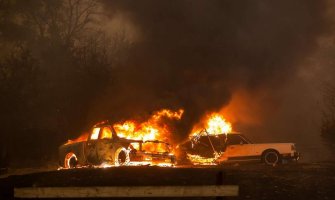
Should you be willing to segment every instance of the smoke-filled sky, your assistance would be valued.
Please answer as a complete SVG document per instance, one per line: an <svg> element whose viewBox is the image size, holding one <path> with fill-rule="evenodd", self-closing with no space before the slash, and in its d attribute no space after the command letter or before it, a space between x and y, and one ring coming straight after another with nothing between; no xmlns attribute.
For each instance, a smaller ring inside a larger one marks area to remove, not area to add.
<svg viewBox="0 0 335 200"><path fill-rule="evenodd" d="M104 10L108 15L108 24L118 24L132 43L133 47L118 79L118 90L112 101L108 98L104 100L104 110L107 101L118 102L106 106L117 113L124 112L130 116L165 107L174 108L185 108L185 114L181 130L186 130L203 115L210 111L218 111L230 104L235 104L235 112L230 108L238 125L243 129L243 120L254 122L260 118L275 117L277 121L271 123L284 123L286 118L288 126L293 126L291 116L285 116L277 117L278 113L284 113L290 115L303 104L309 105L314 94L312 87L316 87L319 83L308 83L300 84L296 81L302 78L301 73L314 73L308 58L312 57L320 47L320 38L329 36L332 32L333 21L330 17L330 5L327 1L301 0L267 1L261 0L253 1L212 1L104 1ZM308 93L305 101L300 100L289 100L302 92ZM240 105L231 101L234 95L244 97L244 103ZM267 121L262 121L263 132ZM313 76L309 81L316 81Z"/></svg>

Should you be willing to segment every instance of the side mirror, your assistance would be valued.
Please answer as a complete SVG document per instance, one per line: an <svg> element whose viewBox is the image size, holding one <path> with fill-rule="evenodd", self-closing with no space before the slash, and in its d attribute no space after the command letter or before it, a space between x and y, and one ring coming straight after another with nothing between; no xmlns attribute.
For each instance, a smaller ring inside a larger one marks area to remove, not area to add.
<svg viewBox="0 0 335 200"><path fill-rule="evenodd" d="M243 145L245 143L242 141L241 140L240 145Z"/></svg>

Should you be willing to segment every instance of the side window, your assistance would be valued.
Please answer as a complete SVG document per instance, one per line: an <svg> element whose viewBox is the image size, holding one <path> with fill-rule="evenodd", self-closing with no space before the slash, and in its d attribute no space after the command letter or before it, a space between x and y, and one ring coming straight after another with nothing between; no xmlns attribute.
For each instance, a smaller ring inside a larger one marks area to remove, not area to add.
<svg viewBox="0 0 335 200"><path fill-rule="evenodd" d="M104 127L101 134L100 139L112 139L112 131L110 127Z"/></svg>
<svg viewBox="0 0 335 200"><path fill-rule="evenodd" d="M90 137L91 140L95 140L98 139L99 134L100 130L100 128L93 128L92 133Z"/></svg>
<svg viewBox="0 0 335 200"><path fill-rule="evenodd" d="M242 144L246 143L237 135L231 135L229 136L228 137L228 144L231 145L237 145L242 143Z"/></svg>
<svg viewBox="0 0 335 200"><path fill-rule="evenodd" d="M200 143L197 143L203 146L206 146L211 147L209 140L207 136L202 136L204 137L200 137L198 141Z"/></svg>
<svg viewBox="0 0 335 200"><path fill-rule="evenodd" d="M226 140L226 138L225 134L223 134L221 135L213 136L212 135L211 140L215 149L218 150L223 148L225 144Z"/></svg>

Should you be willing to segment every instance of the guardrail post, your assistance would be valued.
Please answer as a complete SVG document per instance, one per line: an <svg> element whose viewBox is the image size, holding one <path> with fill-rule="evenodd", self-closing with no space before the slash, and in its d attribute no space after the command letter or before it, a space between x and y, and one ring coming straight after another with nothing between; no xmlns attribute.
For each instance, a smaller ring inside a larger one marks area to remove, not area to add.
<svg viewBox="0 0 335 200"><path fill-rule="evenodd" d="M216 178L216 185L223 185L226 173L221 170L217 173ZM215 198L217 199L215 200L222 200L227 199L221 196L219 196Z"/></svg>

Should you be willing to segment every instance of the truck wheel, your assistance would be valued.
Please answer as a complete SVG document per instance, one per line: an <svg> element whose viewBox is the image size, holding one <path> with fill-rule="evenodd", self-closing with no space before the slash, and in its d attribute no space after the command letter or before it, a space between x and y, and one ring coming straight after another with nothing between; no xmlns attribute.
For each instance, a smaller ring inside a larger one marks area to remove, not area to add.
<svg viewBox="0 0 335 200"><path fill-rule="evenodd" d="M265 151L262 155L262 160L265 164L270 165L275 165L280 163L281 162L281 158L279 153L277 151L273 150L269 150Z"/></svg>
<svg viewBox="0 0 335 200"><path fill-rule="evenodd" d="M129 152L123 147L121 147L117 149L115 153L115 166L121 166L126 165L128 164L130 159L129 156Z"/></svg>
<svg viewBox="0 0 335 200"><path fill-rule="evenodd" d="M78 162L76 155L74 153L70 152L71 153L66 154L64 162L64 167L68 169L71 168L75 168Z"/></svg>

